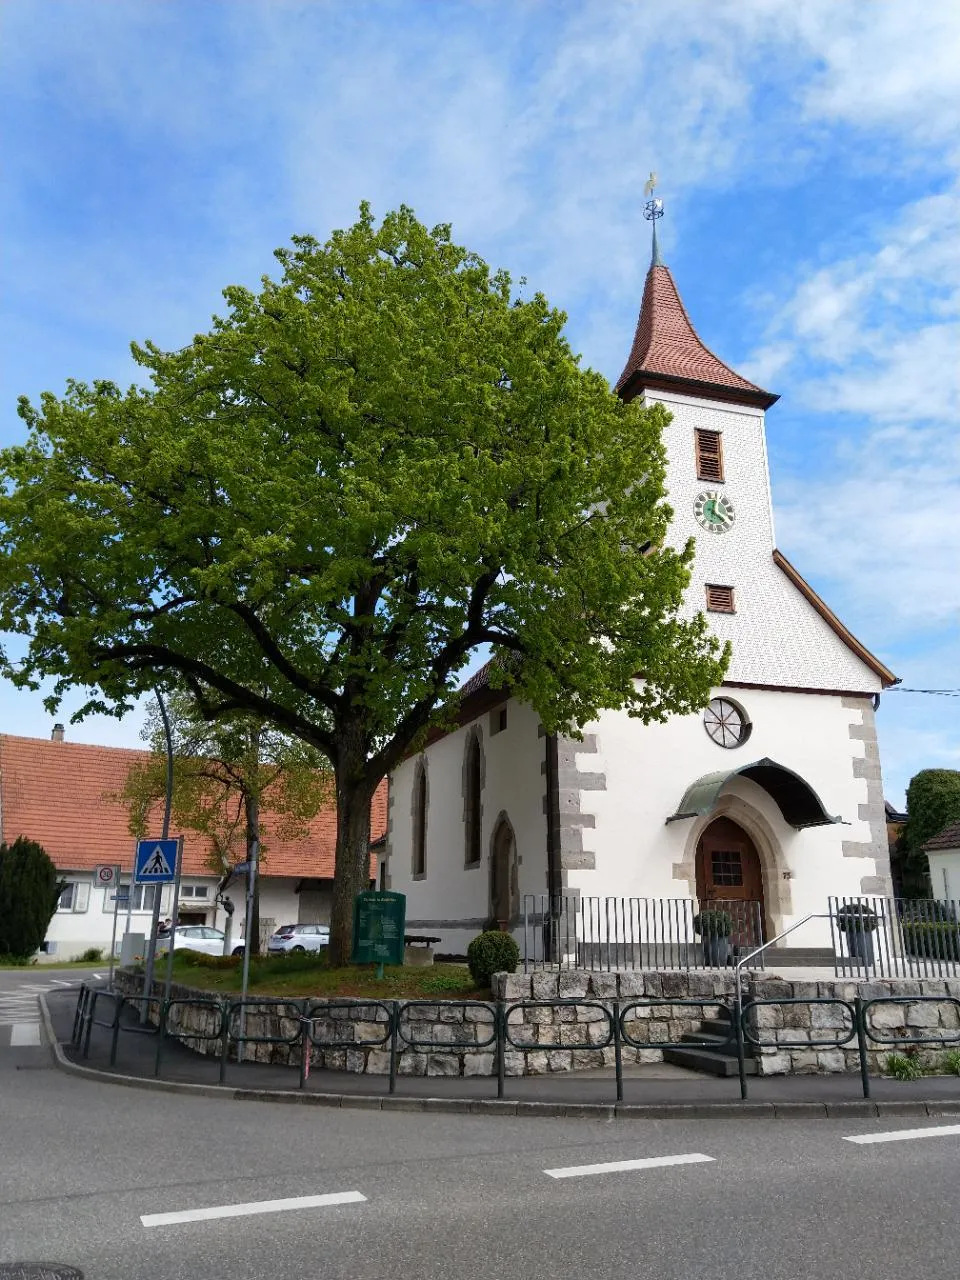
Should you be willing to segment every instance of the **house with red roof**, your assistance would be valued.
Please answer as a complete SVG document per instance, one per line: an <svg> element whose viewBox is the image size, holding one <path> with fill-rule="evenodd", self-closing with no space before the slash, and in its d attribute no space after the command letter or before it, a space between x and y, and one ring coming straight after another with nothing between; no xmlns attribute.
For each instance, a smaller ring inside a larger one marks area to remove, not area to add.
<svg viewBox="0 0 960 1280"><path fill-rule="evenodd" d="M933 897L945 899L956 904L960 903L960 821L950 824L925 843L922 847L927 856Z"/></svg>
<svg viewBox="0 0 960 1280"><path fill-rule="evenodd" d="M538 948L547 913L574 932L589 927L593 941L610 943L618 926L609 912L647 912L644 937L653 942L691 909L722 903L736 915L736 942L749 947L826 908L828 896L890 893L890 866L875 715L883 690L898 682L895 674L848 629L784 554L776 539L764 416L779 398L725 365L700 339L657 245L655 219L663 205L652 201L653 249L633 341L615 392L626 401L663 405L672 417L664 432L672 546L695 539L696 553L683 611L702 614L715 635L732 646L732 659L725 679L702 712L647 725L613 710L582 726L582 740L547 734L532 707L491 686L488 667L474 675L462 691L459 726L436 736L398 768L392 779L385 883L407 895L407 927L442 936L441 950L458 951L490 921L512 931L523 949ZM815 922L787 941L803 948L830 946L829 925Z"/></svg>
<svg viewBox="0 0 960 1280"><path fill-rule="evenodd" d="M67 883L47 934L46 953L66 960L93 946L109 950L113 930L114 890L93 884L93 869L101 864L120 866L123 892L129 891L135 846L123 793L130 768L146 760L147 752L67 741L59 724L49 740L0 734L0 839L11 844L20 834L42 844ZM260 867L260 916L262 936L287 922L328 922L335 857L336 815L332 804L325 807L295 836L266 805L262 820L262 857ZM216 898L221 876L206 839L188 830L184 836L178 916L183 922L223 928L226 917ZM157 886L134 883L129 908L130 932L148 932ZM384 782L372 802L372 840L383 834L386 823L386 786ZM241 876L227 890L241 908L245 882ZM172 912L172 888L161 888L161 916ZM159 805L150 815L150 833L160 832L162 812ZM118 940L128 925L126 906L117 927ZM372 857L371 878L376 874Z"/></svg>

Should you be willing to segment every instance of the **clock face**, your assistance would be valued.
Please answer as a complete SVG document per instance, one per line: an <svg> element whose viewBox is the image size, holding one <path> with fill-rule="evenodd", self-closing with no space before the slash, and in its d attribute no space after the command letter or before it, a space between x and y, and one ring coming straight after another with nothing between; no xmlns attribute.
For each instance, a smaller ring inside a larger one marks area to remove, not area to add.
<svg viewBox="0 0 960 1280"><path fill-rule="evenodd" d="M694 510L697 521L705 530L715 533L723 533L731 528L735 520L735 511L729 499L719 491L712 490L700 493L695 499Z"/></svg>
<svg viewBox="0 0 960 1280"><path fill-rule="evenodd" d="M713 698L703 713L704 727L709 737L718 745L728 749L742 745L749 738L752 726L743 708L728 698Z"/></svg>

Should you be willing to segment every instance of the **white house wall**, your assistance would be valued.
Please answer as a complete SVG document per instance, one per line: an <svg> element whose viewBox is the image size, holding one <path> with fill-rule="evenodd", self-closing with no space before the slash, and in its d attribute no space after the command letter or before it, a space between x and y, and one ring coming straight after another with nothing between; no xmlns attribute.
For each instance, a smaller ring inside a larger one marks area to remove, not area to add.
<svg viewBox="0 0 960 1280"><path fill-rule="evenodd" d="M512 826L517 846L519 894L542 893L546 888L545 744L535 712L512 699L507 708L507 728L491 735L491 716L485 713L475 723L480 729L484 759L481 830L481 862L465 867L464 759L469 726L456 730L427 747L422 755L408 759L391 777L387 856L388 886L407 895L407 932L441 936L438 951L463 954L470 940L484 928L490 916L490 848L498 818L505 813ZM418 761L426 762L428 795L426 834L426 874L422 879L413 877L413 794Z"/></svg>
<svg viewBox="0 0 960 1280"><path fill-rule="evenodd" d="M928 853L928 860L933 898L944 899L960 903L960 848Z"/></svg>
<svg viewBox="0 0 960 1280"><path fill-rule="evenodd" d="M113 890L93 886L90 871L60 871L63 880L87 887L86 907L83 911L58 910L52 918L46 934L47 951L40 956L41 962L75 959L89 948L100 948L108 958L113 926L113 913L109 895ZM277 924L297 921L299 900L294 890L298 881L292 878L261 878L261 933L266 925L270 933ZM181 911L205 911L207 924L221 929L225 928L226 914L215 905L217 878L189 877L189 883L208 886L208 899L182 899L180 906ZM226 891L236 905L233 923L234 934L238 936L243 933L245 894L245 885L238 880ZM131 912L130 932L149 934L153 915L149 910ZM172 914L172 886L164 886L161 899L161 919ZM127 913L124 907L118 915L116 941L118 954L120 941L127 927Z"/></svg>

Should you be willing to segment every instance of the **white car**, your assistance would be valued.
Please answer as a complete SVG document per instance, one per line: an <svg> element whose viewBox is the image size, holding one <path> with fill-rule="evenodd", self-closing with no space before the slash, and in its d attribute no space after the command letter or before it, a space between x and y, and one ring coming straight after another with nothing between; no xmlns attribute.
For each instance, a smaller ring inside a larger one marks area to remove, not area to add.
<svg viewBox="0 0 960 1280"><path fill-rule="evenodd" d="M174 950L186 948L214 956L224 956L224 947L225 935L221 930L207 926L194 925L178 926L174 931L173 938ZM243 955L245 943L243 937L233 937L231 944L230 955L237 956ZM158 937L158 946L165 948L169 944L170 934Z"/></svg>
<svg viewBox="0 0 960 1280"><path fill-rule="evenodd" d="M267 952L275 954L290 952L319 951L329 945L330 932L328 926L319 924L291 924L282 926L273 933L267 942Z"/></svg>

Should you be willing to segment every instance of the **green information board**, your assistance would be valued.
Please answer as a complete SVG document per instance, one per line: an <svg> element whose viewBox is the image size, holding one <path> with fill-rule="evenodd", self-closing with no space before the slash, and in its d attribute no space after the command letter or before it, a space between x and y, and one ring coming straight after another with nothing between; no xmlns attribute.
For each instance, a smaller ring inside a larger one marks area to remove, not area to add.
<svg viewBox="0 0 960 1280"><path fill-rule="evenodd" d="M354 906L352 962L367 963L402 965L404 959L405 895L391 892L370 891L356 895Z"/></svg>

